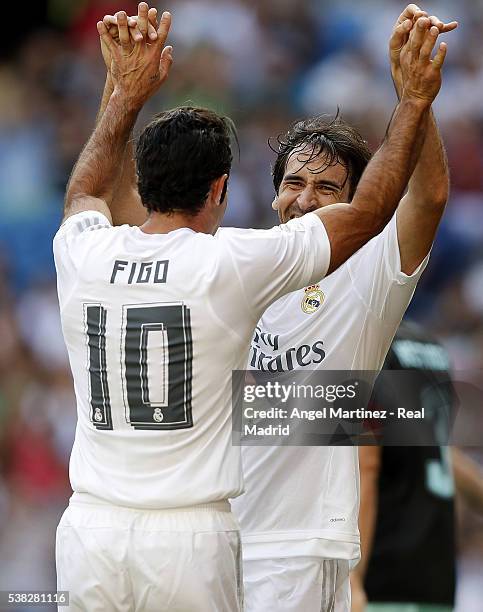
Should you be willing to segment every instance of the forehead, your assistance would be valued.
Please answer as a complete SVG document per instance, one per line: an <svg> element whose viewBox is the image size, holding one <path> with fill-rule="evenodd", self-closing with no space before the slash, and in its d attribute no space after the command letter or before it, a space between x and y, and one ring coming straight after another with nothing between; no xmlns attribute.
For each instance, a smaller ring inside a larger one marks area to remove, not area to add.
<svg viewBox="0 0 483 612"><path fill-rule="evenodd" d="M304 178L312 177L316 180L328 179L343 184L347 177L347 168L344 163L338 160L333 161L331 165L328 165L329 161L327 153L323 151L314 157L312 146L305 146L295 149L289 156L284 173L284 177L290 174L298 175Z"/></svg>

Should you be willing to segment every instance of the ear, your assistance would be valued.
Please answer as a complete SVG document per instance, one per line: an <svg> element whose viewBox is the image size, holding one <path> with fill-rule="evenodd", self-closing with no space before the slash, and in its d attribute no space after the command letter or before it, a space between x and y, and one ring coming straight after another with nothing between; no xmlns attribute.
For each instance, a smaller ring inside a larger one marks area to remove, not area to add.
<svg viewBox="0 0 483 612"><path fill-rule="evenodd" d="M277 194L272 202L272 209L276 211L278 211L278 197Z"/></svg>
<svg viewBox="0 0 483 612"><path fill-rule="evenodd" d="M226 191L225 187L229 176L225 174L220 177L212 182L211 189L210 189L213 200L216 205L222 205L226 197Z"/></svg>

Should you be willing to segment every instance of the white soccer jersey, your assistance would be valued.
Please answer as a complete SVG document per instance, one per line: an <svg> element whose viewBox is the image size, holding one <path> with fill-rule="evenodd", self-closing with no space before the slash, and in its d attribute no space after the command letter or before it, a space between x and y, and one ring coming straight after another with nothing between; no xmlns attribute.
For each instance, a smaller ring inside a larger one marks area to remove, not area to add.
<svg viewBox="0 0 483 612"><path fill-rule="evenodd" d="M263 315L256 329L251 348L248 367L266 371L281 370L380 370L394 335L413 294L417 282L427 263L427 257L411 277L401 272L395 215L384 231L363 247L342 266L315 286L297 291L278 300ZM360 556L358 522L359 494L358 447L301 447L247 446L241 449L246 488L246 493L233 502L233 508L241 525L245 559L277 558L304 555L343 559L356 559Z"/></svg>
<svg viewBox="0 0 483 612"><path fill-rule="evenodd" d="M245 366L253 330L264 309L282 295L313 281L327 272L331 248L323 225L315 214L269 230L222 230L214 237L184 228L165 234L148 235L135 226L112 227L106 217L92 210L69 217L56 234L54 248L63 331L73 374L79 419L69 467L73 491L87 494L114 504L142 508L169 508L213 502L240 495L243 487L239 451L231 445L231 373Z"/></svg>

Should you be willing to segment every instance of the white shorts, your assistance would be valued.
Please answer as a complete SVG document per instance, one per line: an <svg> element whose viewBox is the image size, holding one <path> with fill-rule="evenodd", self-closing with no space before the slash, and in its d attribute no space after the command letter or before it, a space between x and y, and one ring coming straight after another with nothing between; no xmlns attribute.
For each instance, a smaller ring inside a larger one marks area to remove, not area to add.
<svg viewBox="0 0 483 612"><path fill-rule="evenodd" d="M58 590L70 591L70 606L61 610L97 612L237 612L243 609L243 592L241 574L241 552L238 525L227 502L189 508L166 510L141 510L103 504L71 501L57 528L56 549L57 581Z"/></svg>
<svg viewBox="0 0 483 612"><path fill-rule="evenodd" d="M345 560L328 560L315 557L294 557L278 559L245 561L243 565L246 612L350 612L351 604L349 573L349 562Z"/></svg>

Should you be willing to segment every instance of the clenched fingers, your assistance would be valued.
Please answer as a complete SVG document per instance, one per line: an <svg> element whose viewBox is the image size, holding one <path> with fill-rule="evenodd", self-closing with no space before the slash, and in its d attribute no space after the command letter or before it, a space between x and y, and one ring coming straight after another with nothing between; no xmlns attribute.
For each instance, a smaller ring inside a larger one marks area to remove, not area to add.
<svg viewBox="0 0 483 612"><path fill-rule="evenodd" d="M150 8L148 12L148 35L149 39L153 42L157 39L157 29L158 25L157 20L157 8ZM128 22L132 37L136 36L135 40L141 40L142 36L143 36L137 25L138 21L138 15L129 17Z"/></svg>
<svg viewBox="0 0 483 612"><path fill-rule="evenodd" d="M409 39L409 47L411 52L414 56L418 56L425 37L426 32L430 24L429 19L422 16L416 23L411 32Z"/></svg>
<svg viewBox="0 0 483 612"><path fill-rule="evenodd" d="M130 37L128 24L127 15L124 11L119 11L116 15L118 28L119 32L119 38L121 47L124 54L127 55L131 52L132 48Z"/></svg>
<svg viewBox="0 0 483 612"><path fill-rule="evenodd" d="M97 24L97 29L101 39L106 46L113 57L117 56L118 50L117 44L110 35L103 21L99 21Z"/></svg>
<svg viewBox="0 0 483 612"><path fill-rule="evenodd" d="M157 12L155 8L150 8L148 14L148 36L153 41L157 39ZM117 15L105 15L103 21L106 27L115 40L119 42ZM138 15L134 16L128 17L128 25L131 37L134 42L138 42L142 40L143 36L137 25Z"/></svg>
<svg viewBox="0 0 483 612"><path fill-rule="evenodd" d="M392 52L396 51L400 51L406 42L408 35L411 30L413 24L410 19L407 19L401 23L394 28L390 41L389 45Z"/></svg>
<svg viewBox="0 0 483 612"><path fill-rule="evenodd" d="M395 25L401 25L405 20L410 19L415 23L420 17L429 17L431 25L438 27L440 33L445 33L453 30L458 27L458 21L453 21L444 23L441 19L434 15L429 16L427 12L423 10L416 4L409 4L400 15Z"/></svg>
<svg viewBox="0 0 483 612"><path fill-rule="evenodd" d="M399 17L397 21L397 25L402 24L406 19L414 20L416 15L420 13L420 16L427 16L428 14L420 9L416 4L409 4Z"/></svg>
<svg viewBox="0 0 483 612"><path fill-rule="evenodd" d="M420 59L425 62L429 62L437 39L439 35L439 30L436 26L432 26L427 32L423 43L421 47L420 54Z"/></svg>
<svg viewBox="0 0 483 612"><path fill-rule="evenodd" d="M157 21L157 9L153 7L148 10L148 34L149 38L153 41L157 39L157 30L158 26Z"/></svg>
<svg viewBox="0 0 483 612"><path fill-rule="evenodd" d="M431 24L437 27L440 33L445 33L453 30L458 27L458 21L453 21L446 23L443 22L436 16L433 15L429 17Z"/></svg>

